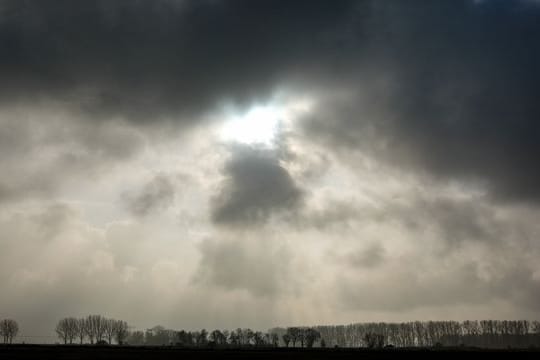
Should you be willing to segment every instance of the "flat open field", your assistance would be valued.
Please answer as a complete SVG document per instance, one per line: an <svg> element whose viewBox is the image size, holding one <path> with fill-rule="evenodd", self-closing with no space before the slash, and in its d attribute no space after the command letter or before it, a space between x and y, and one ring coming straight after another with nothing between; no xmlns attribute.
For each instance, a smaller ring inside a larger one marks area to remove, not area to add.
<svg viewBox="0 0 540 360"><path fill-rule="evenodd" d="M451 359L476 358L485 356L491 358L500 355L511 358L539 358L540 349L518 350L441 349L390 349L378 350L356 349L289 349L285 348L273 349L190 349L170 347L103 346L105 347L89 346L28 345L0 346L0 359L5 360L40 359L115 359L121 360L134 359L239 359L388 359L401 358L412 356L417 359L422 358L446 358Z"/></svg>

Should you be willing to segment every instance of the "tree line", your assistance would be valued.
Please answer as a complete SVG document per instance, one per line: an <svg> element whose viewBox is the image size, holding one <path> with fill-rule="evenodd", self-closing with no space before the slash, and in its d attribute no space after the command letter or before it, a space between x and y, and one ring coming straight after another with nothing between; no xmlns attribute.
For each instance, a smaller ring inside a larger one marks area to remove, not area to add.
<svg viewBox="0 0 540 360"><path fill-rule="evenodd" d="M470 346L491 348L540 346L540 321L516 320L512 321L506 320L467 320L462 322L452 321L436 321L393 323L359 323L347 325L329 326L316 326L315 328L329 346L346 347L381 347L385 346L408 347L455 346Z"/></svg>
<svg viewBox="0 0 540 360"><path fill-rule="evenodd" d="M239 328L232 330L221 330L217 329L210 331L203 329L199 331L173 330L158 326L152 328L145 331L137 330L130 331L127 322L121 320L109 319L100 315L90 315L84 318L67 317L58 321L55 330L61 341L65 344L119 344L159 346L168 345L187 347L269 347L288 346L313 347L316 342L320 340L324 343L319 332L313 328L305 327L289 327L281 334L277 331L260 332L247 328Z"/></svg>
<svg viewBox="0 0 540 360"><path fill-rule="evenodd" d="M161 326L157 326L145 331L134 331L130 333L127 342L132 345L172 345L186 347L276 347L284 345L291 346L312 347L316 341L320 339L320 335L315 329L306 327L297 327L289 328L282 334L271 330L267 332L255 331L248 328L239 328L231 330L221 330L217 329L210 331L203 329L199 331L173 330L167 329Z"/></svg>
<svg viewBox="0 0 540 360"><path fill-rule="evenodd" d="M86 340L91 344L104 344L102 343L112 344L113 340L118 344L123 344L129 334L128 325L126 321L120 320L110 319L100 315L89 315L84 318L69 317L61 319L56 325L55 332L64 344L72 344L76 343L83 344Z"/></svg>
<svg viewBox="0 0 540 360"><path fill-rule="evenodd" d="M55 328L56 334L64 344L109 344L150 345L154 346L169 345L188 347L286 347L358 347L379 348L387 346L404 347L461 346L471 346L487 348L519 347L540 346L540 322L523 320L467 320L462 322L452 321L421 321L397 323L358 323L346 325L330 325L307 327L272 328L266 332L254 331L248 328L239 328L232 330L209 330L203 329L199 331L173 330L158 326L145 330L131 330L126 321L107 318L101 315L89 315L83 318L67 317L59 320ZM11 344L19 331L18 323L12 319L2 319L0 323L0 334L4 344Z"/></svg>
<svg viewBox="0 0 540 360"><path fill-rule="evenodd" d="M467 320L462 322L454 321L421 321L398 323L359 323L347 325L303 327L274 328L264 332L251 331L251 329L221 330L208 331L204 329L200 331L170 330L158 326L144 332L140 331L131 332L127 342L136 345L167 345L206 347L223 347L232 346L236 347L253 346L284 347L363 347L367 348L404 347L463 346L493 348L540 346L540 322L523 320Z"/></svg>
<svg viewBox="0 0 540 360"><path fill-rule="evenodd" d="M64 344L82 343L86 340L91 344L111 344L148 345L153 346L170 345L186 347L315 347L356 347L381 348L386 346L399 347L468 346L491 348L540 346L540 322L523 320L467 320L462 322L452 321L421 321L397 323L358 323L347 325L304 327L272 328L266 332L254 331L248 328L239 328L232 330L209 330L192 331L167 329L161 326L156 326L145 331L138 330L130 331L127 322L119 320L109 319L99 315L90 315L85 318L64 318L57 323L56 332Z"/></svg>

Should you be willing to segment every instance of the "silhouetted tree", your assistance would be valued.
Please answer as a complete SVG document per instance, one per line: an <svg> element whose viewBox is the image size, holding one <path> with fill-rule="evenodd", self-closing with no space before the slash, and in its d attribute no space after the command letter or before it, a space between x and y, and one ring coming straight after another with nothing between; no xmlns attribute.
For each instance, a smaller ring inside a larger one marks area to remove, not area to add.
<svg viewBox="0 0 540 360"><path fill-rule="evenodd" d="M114 333L115 320L113 319L103 319L104 336L106 337L108 343L111 344L113 339Z"/></svg>
<svg viewBox="0 0 540 360"><path fill-rule="evenodd" d="M228 330L223 330L222 332L225 339L225 344L227 344L229 340L230 335L230 331Z"/></svg>
<svg viewBox="0 0 540 360"><path fill-rule="evenodd" d="M244 345L251 345L254 339L254 333L251 329L247 328L245 328L244 330L243 328L243 333Z"/></svg>
<svg viewBox="0 0 540 360"><path fill-rule="evenodd" d="M262 332L258 331L254 332L252 338L255 346L260 347L258 346L262 346L265 344L264 339L264 335Z"/></svg>
<svg viewBox="0 0 540 360"><path fill-rule="evenodd" d="M364 340L368 348L382 348L384 345L384 335L380 334L370 333L366 333L364 337Z"/></svg>
<svg viewBox="0 0 540 360"><path fill-rule="evenodd" d="M209 336L210 340L216 345L222 345L226 344L226 336L221 331L216 329L211 332Z"/></svg>
<svg viewBox="0 0 540 360"><path fill-rule="evenodd" d="M231 330L229 335L228 340L229 344L233 345L234 346L239 346L240 344L240 336L238 333L238 331L239 329L235 330Z"/></svg>
<svg viewBox="0 0 540 360"><path fill-rule="evenodd" d="M123 345L129 333L129 328L127 322L122 320L115 320L113 323L113 334L114 338L119 345Z"/></svg>
<svg viewBox="0 0 540 360"><path fill-rule="evenodd" d="M288 334L293 347L297 346L296 345L296 343L299 339L300 335L300 329L297 327L291 327L287 328L287 334Z"/></svg>
<svg viewBox="0 0 540 360"><path fill-rule="evenodd" d="M64 344L68 343L73 344L74 340L78 335L79 323L78 319L72 317L68 317L60 320L57 324L55 330L58 336L63 340Z"/></svg>
<svg viewBox="0 0 540 360"><path fill-rule="evenodd" d="M309 348L313 347L314 343L321 338L321 337L320 333L316 330L312 328L306 328L304 332L305 342L306 340L306 346Z"/></svg>
<svg viewBox="0 0 540 360"><path fill-rule="evenodd" d="M77 336L79 340L80 344L83 344L85 338L87 334L87 326L86 319L82 318L78 319L77 320L77 325L76 330Z"/></svg>
<svg viewBox="0 0 540 360"><path fill-rule="evenodd" d="M63 319L59 321L56 326L55 331L58 337L62 340L64 344L67 344L68 340L68 330L65 324L65 320L67 319Z"/></svg>
<svg viewBox="0 0 540 360"><path fill-rule="evenodd" d="M263 344L267 346L272 345L273 345L270 333L264 333L263 336Z"/></svg>
<svg viewBox="0 0 540 360"><path fill-rule="evenodd" d="M208 341L208 333L206 329L202 329L198 334L198 335L196 338L196 342L198 346L206 346Z"/></svg>
<svg viewBox="0 0 540 360"><path fill-rule="evenodd" d="M279 337L277 333L271 333L270 336L271 343L274 347L278 347L279 343Z"/></svg>
<svg viewBox="0 0 540 360"><path fill-rule="evenodd" d="M2 335L4 344L8 344L6 343L12 344L14 338L17 336L19 329L18 323L15 320L11 319L4 319L0 321L0 334Z"/></svg>
<svg viewBox="0 0 540 360"><path fill-rule="evenodd" d="M532 321L530 327L533 334L540 335L540 321Z"/></svg>
<svg viewBox="0 0 540 360"><path fill-rule="evenodd" d="M106 320L103 316L99 315L89 315L86 319L86 333L89 339L91 344L94 344L94 340L97 342L103 339L105 331L105 320Z"/></svg>
<svg viewBox="0 0 540 360"><path fill-rule="evenodd" d="M297 335L299 343L300 341L300 345L303 349L306 339L306 328L298 328L298 333Z"/></svg>
<svg viewBox="0 0 540 360"><path fill-rule="evenodd" d="M194 344L193 334L191 332L187 332L187 331L182 330L178 332L177 333L177 340L180 346L193 346Z"/></svg>
<svg viewBox="0 0 540 360"><path fill-rule="evenodd" d="M284 334L283 333L282 338L284 342L286 347L289 347L289 345L291 341L291 337L289 332L288 332Z"/></svg>

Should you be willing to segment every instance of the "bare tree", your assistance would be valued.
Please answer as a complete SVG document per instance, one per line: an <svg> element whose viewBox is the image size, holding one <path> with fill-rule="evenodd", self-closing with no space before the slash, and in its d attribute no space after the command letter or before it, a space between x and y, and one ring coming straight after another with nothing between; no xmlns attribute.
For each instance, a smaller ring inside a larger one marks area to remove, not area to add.
<svg viewBox="0 0 540 360"><path fill-rule="evenodd" d="M279 337L277 333L271 333L270 336L271 342L274 347L278 347L279 343Z"/></svg>
<svg viewBox="0 0 540 360"><path fill-rule="evenodd" d="M255 347L256 346L260 346L264 345L264 335L262 332L258 331L257 331L255 332L254 332L252 337L254 342Z"/></svg>
<svg viewBox="0 0 540 360"><path fill-rule="evenodd" d="M227 337L226 337L222 331L215 329L217 330L213 330L209 335L209 339L216 345L222 345L226 344Z"/></svg>
<svg viewBox="0 0 540 360"><path fill-rule="evenodd" d="M306 346L309 348L313 347L314 343L321 338L321 337L320 333L316 330L312 328L306 328L304 332L305 342L306 340Z"/></svg>
<svg viewBox="0 0 540 360"><path fill-rule="evenodd" d="M77 337L79 340L80 344L83 344L84 338L86 337L87 333L87 323L86 319L82 318L78 319L77 320Z"/></svg>
<svg viewBox="0 0 540 360"><path fill-rule="evenodd" d="M289 333L288 332L284 334L283 333L282 338L284 342L286 347L289 347L289 343L291 342L291 337Z"/></svg>
<svg viewBox="0 0 540 360"><path fill-rule="evenodd" d="M181 346L192 346L194 343L193 335L190 331L181 330L177 332L176 333L177 344Z"/></svg>
<svg viewBox="0 0 540 360"><path fill-rule="evenodd" d="M116 320L112 319L103 319L103 330L109 344L113 344L112 343L115 328L114 330Z"/></svg>
<svg viewBox="0 0 540 360"><path fill-rule="evenodd" d="M104 337L106 328L107 319L103 316L97 315L95 320L96 334L96 342L102 341Z"/></svg>
<svg viewBox="0 0 540 360"><path fill-rule="evenodd" d="M84 320L84 328L86 335L88 338L90 342L90 344L94 344L95 339L96 337L96 333L94 327L91 323L91 316L89 316L85 319Z"/></svg>
<svg viewBox="0 0 540 360"><path fill-rule="evenodd" d="M67 318L64 318L59 321L56 326L55 331L59 338L66 344L68 343L68 335L69 331L67 323Z"/></svg>
<svg viewBox="0 0 540 360"><path fill-rule="evenodd" d="M73 344L74 340L77 338L78 332L78 319L77 319L73 317L70 317L63 319L58 323L57 328L57 334L58 332L59 325L62 327L65 333L64 339L65 343L69 342L69 344Z"/></svg>
<svg viewBox="0 0 540 360"><path fill-rule="evenodd" d="M297 327L290 327L288 328L287 329L287 333L289 336L290 341L292 342L292 346L295 347L298 340L300 340L300 335L301 329Z"/></svg>
<svg viewBox="0 0 540 360"><path fill-rule="evenodd" d="M18 324L15 320L11 319L4 319L0 321L0 332L3 338L3 340L4 344L8 344L6 343L12 344L13 340L17 335L19 330Z"/></svg>
<svg viewBox="0 0 540 360"><path fill-rule="evenodd" d="M302 348L304 347L305 341L305 328L298 328L298 339Z"/></svg>
<svg viewBox="0 0 540 360"><path fill-rule="evenodd" d="M251 329L247 328L243 329L243 336L245 343L245 345L250 345L252 344L252 340L254 340L254 333Z"/></svg>
<svg viewBox="0 0 540 360"><path fill-rule="evenodd" d="M366 333L364 339L368 348L382 348L384 345L384 335L380 334L372 333Z"/></svg>
<svg viewBox="0 0 540 360"><path fill-rule="evenodd" d="M533 334L535 334L540 335L540 321L532 321L531 326L531 330Z"/></svg>
<svg viewBox="0 0 540 360"><path fill-rule="evenodd" d="M196 338L196 342L198 346L206 346L208 341L208 333L206 329L202 329L198 334L198 335Z"/></svg>
<svg viewBox="0 0 540 360"><path fill-rule="evenodd" d="M240 344L240 335L238 334L238 330L242 331L239 329L237 330L231 330L229 334L228 340L231 345L239 346Z"/></svg>
<svg viewBox="0 0 540 360"><path fill-rule="evenodd" d="M264 333L264 337L263 339L264 345L271 345L272 343L271 334L269 333Z"/></svg>
<svg viewBox="0 0 540 360"><path fill-rule="evenodd" d="M105 332L105 320L106 320L103 316L99 315L89 315L86 319L86 333L89 338L91 345L94 341L98 342L102 340Z"/></svg>
<svg viewBox="0 0 540 360"><path fill-rule="evenodd" d="M224 338L224 344L227 344L228 338L229 340L230 332L229 330L224 330L222 331Z"/></svg>
<svg viewBox="0 0 540 360"><path fill-rule="evenodd" d="M113 331L114 337L116 341L119 345L122 345L126 339L129 333L128 329L128 325L126 321L119 320L115 320L113 324Z"/></svg>

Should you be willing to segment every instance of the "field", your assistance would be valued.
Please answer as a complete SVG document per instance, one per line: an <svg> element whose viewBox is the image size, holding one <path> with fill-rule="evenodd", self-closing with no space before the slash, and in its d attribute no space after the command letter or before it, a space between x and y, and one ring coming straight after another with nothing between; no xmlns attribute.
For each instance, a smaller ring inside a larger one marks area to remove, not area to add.
<svg viewBox="0 0 540 360"><path fill-rule="evenodd" d="M491 358L498 355L515 358L537 358L540 354L540 349L532 349L520 350L516 349L500 350L465 349L385 349L379 350L357 349L289 349L285 348L267 349L190 349L171 347L146 347L126 346L122 347L108 346L69 346L47 345L20 345L4 346L0 345L0 359L12 360L35 359L55 359L66 360L71 359L114 359L122 360L155 359L159 360L172 359L340 359L391 359L412 356L416 359L425 358L476 358L484 356Z"/></svg>

